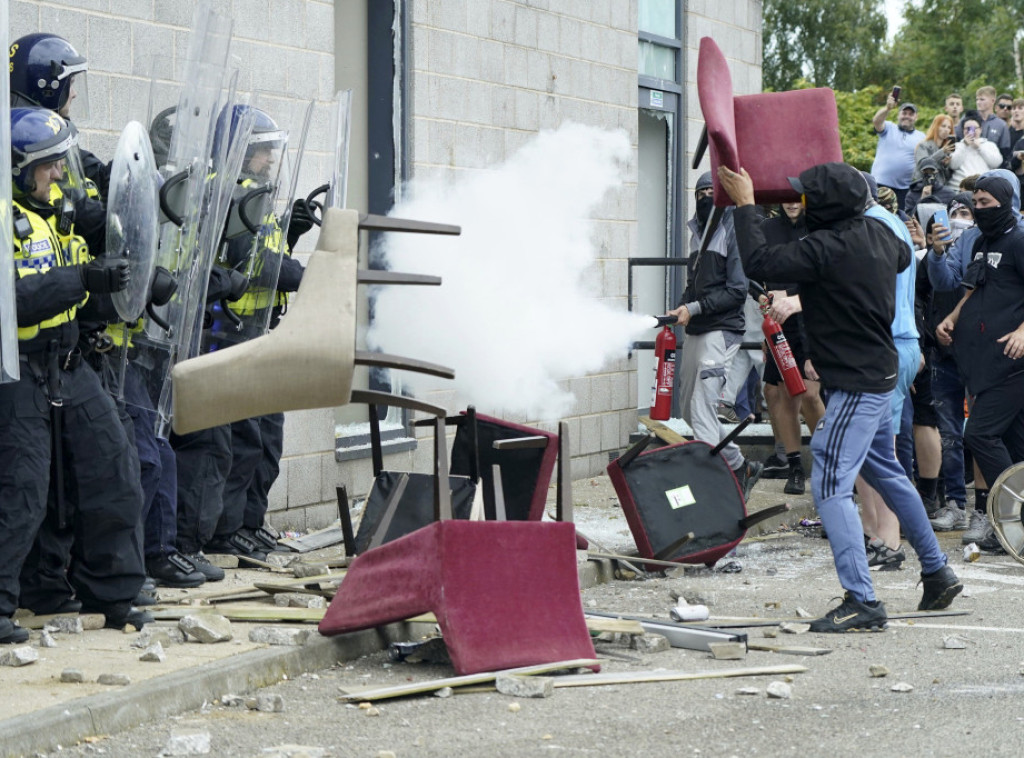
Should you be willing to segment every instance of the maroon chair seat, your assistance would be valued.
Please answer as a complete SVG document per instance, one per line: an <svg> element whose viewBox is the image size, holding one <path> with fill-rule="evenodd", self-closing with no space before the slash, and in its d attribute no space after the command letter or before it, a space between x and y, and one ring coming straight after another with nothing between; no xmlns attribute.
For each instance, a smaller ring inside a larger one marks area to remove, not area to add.
<svg viewBox="0 0 1024 758"><path fill-rule="evenodd" d="M710 152L715 204L722 208L733 204L720 185L716 171L721 164L737 171L742 166L751 175L757 204L768 204L799 200L799 196L789 184L788 177L798 176L803 170L822 163L843 161L835 96L831 89L819 88L739 96L733 96L732 81L727 61L712 37L703 37L700 43L697 74L698 94L705 121Z"/></svg>
<svg viewBox="0 0 1024 758"><path fill-rule="evenodd" d="M571 523L499 522L448 520L437 522L369 551L355 559L318 628L326 636L376 627L428 612L435 613L456 672L466 674L594 656L594 648L584 620L577 574L574 527Z"/></svg>

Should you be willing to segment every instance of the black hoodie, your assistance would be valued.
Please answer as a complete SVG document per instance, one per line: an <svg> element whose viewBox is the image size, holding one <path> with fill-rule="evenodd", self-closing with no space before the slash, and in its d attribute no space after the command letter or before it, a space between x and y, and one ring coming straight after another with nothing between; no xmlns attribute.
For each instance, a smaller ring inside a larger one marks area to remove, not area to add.
<svg viewBox="0 0 1024 758"><path fill-rule="evenodd" d="M805 170L799 177L806 198L809 235L798 241L777 245L767 245L762 227L764 223L755 206L742 206L735 211L735 225L744 271L753 279L794 281L799 283L810 357L825 387L852 392L884 393L893 389L896 383L898 360L890 328L895 314L895 275L910 265L910 247L896 237L882 221L866 217L862 214L869 196L866 182L856 169L841 163L827 163Z"/></svg>

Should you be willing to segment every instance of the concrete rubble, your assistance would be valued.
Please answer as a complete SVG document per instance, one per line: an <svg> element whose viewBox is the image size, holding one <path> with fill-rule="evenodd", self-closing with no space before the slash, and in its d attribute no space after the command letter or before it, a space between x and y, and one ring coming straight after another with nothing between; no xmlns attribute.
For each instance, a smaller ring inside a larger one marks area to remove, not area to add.
<svg viewBox="0 0 1024 758"><path fill-rule="evenodd" d="M39 655L37 649L26 646L8 649L0 654L0 666L19 667L31 664L39 660Z"/></svg>
<svg viewBox="0 0 1024 758"><path fill-rule="evenodd" d="M228 641L233 638L233 634L230 621L223 616L213 613L202 613L186 616L179 621L179 628L188 635L203 643L215 643Z"/></svg>
<svg viewBox="0 0 1024 758"><path fill-rule="evenodd" d="M150 662L157 662L161 663L166 661L166 655L162 645L160 642L156 642L145 649L143 653L139 657L139 661Z"/></svg>
<svg viewBox="0 0 1024 758"><path fill-rule="evenodd" d="M495 681L497 691L506 695L522 698L544 698L551 697L554 692L554 681L553 677L504 675L499 675Z"/></svg>
<svg viewBox="0 0 1024 758"><path fill-rule="evenodd" d="M64 683L84 683L85 679L84 674L80 669L68 668L62 671L60 675L60 681Z"/></svg>
<svg viewBox="0 0 1024 758"><path fill-rule="evenodd" d="M209 732L194 730L173 730L160 756L185 756L210 754L211 750L211 737Z"/></svg>
<svg viewBox="0 0 1024 758"><path fill-rule="evenodd" d="M303 646L316 634L315 630L308 628L302 628L275 626L255 627L249 631L248 639L252 642L278 646Z"/></svg>
<svg viewBox="0 0 1024 758"><path fill-rule="evenodd" d="M771 681L766 688L766 693L769 698L780 699L790 699L792 696L792 689L789 683L781 681Z"/></svg>
<svg viewBox="0 0 1024 758"><path fill-rule="evenodd" d="M121 673L105 673L98 676L97 681L99 684L111 686L127 686L131 684L131 679L129 675Z"/></svg>

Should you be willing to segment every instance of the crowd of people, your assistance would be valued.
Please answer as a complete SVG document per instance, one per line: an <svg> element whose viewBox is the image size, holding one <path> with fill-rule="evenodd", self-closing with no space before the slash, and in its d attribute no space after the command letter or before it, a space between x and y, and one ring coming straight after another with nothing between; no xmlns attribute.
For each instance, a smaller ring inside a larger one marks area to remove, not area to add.
<svg viewBox="0 0 1024 758"><path fill-rule="evenodd" d="M785 493L803 494L806 476L800 454L802 422L811 434L811 489L846 595L841 606L811 624L816 631L876 630L885 626L885 611L874 595L868 568L899 569L906 559L901 533L919 556L924 587L921 609L947 607L962 587L939 550L934 532L962 531L961 540L993 553L1003 550L987 515L988 488L1006 468L1024 459L1024 231L1020 207L1020 178L1024 173L1024 101L982 86L975 94L976 109L964 110L962 96L951 93L924 133L915 128L920 110L911 102L897 103L895 88L872 120L878 143L870 174L843 164L824 164L790 180L803 200L773 208L756 207L747 174L719 168L719 180L737 207L726 209L703 255L696 255L711 212L710 171L697 181L686 292L674 313L687 332L679 365L680 406L696 438L716 445L728 431L724 425L762 404L771 423L777 449L762 463L744 459L738 450L726 457L746 494L760 476L786 479ZM781 325L808 390L791 398L772 359L765 360L762 376L745 364L732 377L733 360L751 320L743 309L751 299Z"/></svg>
<svg viewBox="0 0 1024 758"><path fill-rule="evenodd" d="M283 415L265 416L182 436L159 433L153 377L165 375L144 348L155 343L148 321L165 330L157 311L172 301L186 274L157 266L151 281L143 283L147 307L140 319L125 325L114 300L132 284L133 270L124 256L108 255L107 204L112 165L79 148L72 115L88 63L65 38L40 32L17 39L10 48L11 126L14 265L20 380L0 385L0 643L23 643L29 634L12 619L19 608L38 614L103 613L108 628L141 627L153 619L143 606L155 603L155 586L190 587L224 579L224 571L207 560L206 552L228 553L250 562L263 561L278 541L265 522L269 491L277 476L282 449ZM228 348L238 330L217 328L231 316L236 324L262 308L271 329L286 310L288 293L296 291L304 270L288 253L313 223L304 204L298 203L285 236L272 209L241 233L223 236L206 286L206 305L195 316L205 325L204 350ZM287 136L265 112L242 105L225 105L217 122L219 140L231 142L243 114L253 125L244 145L241 171L232 196L239 205L269 191L272 168L282 160ZM280 271L269 291L252 287L256 271ZM153 125L153 147L171 144L163 122Z"/></svg>

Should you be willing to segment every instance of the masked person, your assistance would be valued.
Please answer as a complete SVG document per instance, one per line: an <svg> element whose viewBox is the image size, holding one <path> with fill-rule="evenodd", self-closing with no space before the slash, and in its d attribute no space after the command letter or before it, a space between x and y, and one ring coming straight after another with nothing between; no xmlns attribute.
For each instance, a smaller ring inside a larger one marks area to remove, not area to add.
<svg viewBox="0 0 1024 758"><path fill-rule="evenodd" d="M1004 170L979 177L974 194L974 214L978 232L970 249L973 255L962 281L966 291L954 310L939 324L936 333L941 344L952 347L957 365L974 402L964 430L964 441L972 453L983 477L991 485L1008 466L1024 459L1024 363L1020 360L1024 355L1024 232L1019 223L1019 185ZM993 533L989 534L983 547L994 547L999 544Z"/></svg>
<svg viewBox="0 0 1024 758"><path fill-rule="evenodd" d="M734 215L740 255L749 276L799 282L810 356L828 399L825 416L812 436L812 494L829 539L839 580L846 592L842 604L811 624L811 631L840 633L861 630L882 630L887 624L885 606L876 599L868 567L863 529L853 497L853 485L858 472L880 493L886 505L896 513L906 537L920 558L924 588L919 610L945 609L963 588L939 547L919 495L893 454L891 398L898 371L898 358L891 328L895 312L896 274L909 266L912 250L880 221L864 216L870 192L862 174L847 164L829 163L812 167L790 181L805 200L808 235L799 241L774 246L764 242L763 221L753 203L753 186L746 172L736 173L723 166L719 170L720 181L737 206Z"/></svg>
<svg viewBox="0 0 1024 758"><path fill-rule="evenodd" d="M0 615L0 639L17 642L22 635L8 620L18 604L38 614L85 611L105 614L107 627L141 626L152 618L131 607L144 579L138 528L142 502L137 461L114 404L76 346L79 339L78 312L90 296L120 291L129 283L126 261L90 257L82 239L74 234L73 213L63 204L51 205L51 190L64 173L63 159L76 143L71 127L57 114L43 109L14 108L11 112L14 247L17 275L16 286L21 380L0 386Z"/></svg>
<svg viewBox="0 0 1024 758"><path fill-rule="evenodd" d="M694 438L716 447L727 434L716 414L733 359L740 347L744 331L744 301L747 295L748 283L739 259L731 211L726 212L703 254L698 256L700 243L713 208L713 186L710 172L705 172L698 180L695 191L696 207L695 215L688 223L690 234L690 253L687 263L687 282L681 306L669 311L685 329L686 337L682 347L682 358L678 369L679 399L682 416L692 429ZM721 455L733 471L746 499L764 468L760 462L746 460L737 444L730 443L721 450Z"/></svg>

